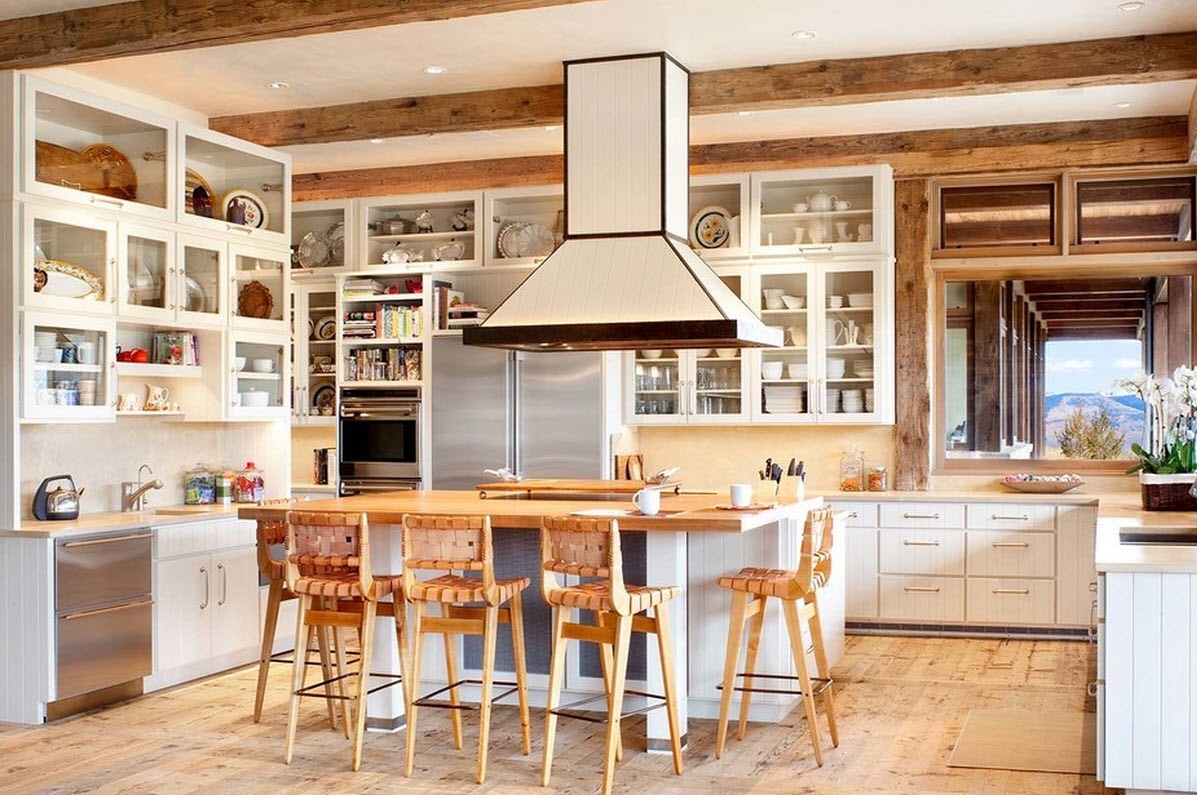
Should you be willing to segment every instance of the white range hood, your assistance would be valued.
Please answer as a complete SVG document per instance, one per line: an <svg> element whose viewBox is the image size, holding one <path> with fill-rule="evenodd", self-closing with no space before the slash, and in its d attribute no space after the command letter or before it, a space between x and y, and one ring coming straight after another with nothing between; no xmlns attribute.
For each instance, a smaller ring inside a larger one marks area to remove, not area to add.
<svg viewBox="0 0 1197 795"><path fill-rule="evenodd" d="M687 244L689 176L688 71L664 52L565 62L565 241L479 326L463 330L464 344L530 350L601 350L781 346L782 331L766 327Z"/></svg>

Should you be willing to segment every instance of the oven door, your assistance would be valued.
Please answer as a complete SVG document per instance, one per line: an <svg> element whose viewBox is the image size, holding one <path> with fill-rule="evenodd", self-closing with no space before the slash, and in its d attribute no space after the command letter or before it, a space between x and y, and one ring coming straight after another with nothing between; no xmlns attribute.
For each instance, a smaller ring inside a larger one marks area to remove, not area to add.
<svg viewBox="0 0 1197 795"><path fill-rule="evenodd" d="M342 396L338 435L341 480L380 479L418 479L423 475L420 460L420 405L418 401L383 396L373 397Z"/></svg>

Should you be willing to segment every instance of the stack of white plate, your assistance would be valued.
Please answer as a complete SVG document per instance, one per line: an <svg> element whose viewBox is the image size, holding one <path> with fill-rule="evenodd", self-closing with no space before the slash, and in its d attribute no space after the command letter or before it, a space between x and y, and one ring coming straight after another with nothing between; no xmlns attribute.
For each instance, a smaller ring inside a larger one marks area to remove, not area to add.
<svg viewBox="0 0 1197 795"><path fill-rule="evenodd" d="M804 386L771 386L764 386L765 405L766 412L775 414L786 413L801 413L805 411L806 391Z"/></svg>
<svg viewBox="0 0 1197 795"><path fill-rule="evenodd" d="M858 389L845 389L841 391L842 412L851 413L860 413L863 407L862 390Z"/></svg>
<svg viewBox="0 0 1197 795"><path fill-rule="evenodd" d="M874 388L868 388L864 390L864 405L865 411L870 413L874 411Z"/></svg>
<svg viewBox="0 0 1197 795"><path fill-rule="evenodd" d="M826 410L829 412L840 412L840 389L836 388L826 388Z"/></svg>
<svg viewBox="0 0 1197 795"><path fill-rule="evenodd" d="M867 361L858 361L854 362L852 368L854 376L865 378L872 378L874 371L872 361L865 360Z"/></svg>

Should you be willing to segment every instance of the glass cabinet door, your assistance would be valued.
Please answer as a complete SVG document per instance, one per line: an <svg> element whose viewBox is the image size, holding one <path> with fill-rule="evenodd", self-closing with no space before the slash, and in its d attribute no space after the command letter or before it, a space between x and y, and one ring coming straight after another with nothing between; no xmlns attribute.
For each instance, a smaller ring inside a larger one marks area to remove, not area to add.
<svg viewBox="0 0 1197 795"><path fill-rule="evenodd" d="M829 270L823 273L823 311L821 379L819 386L818 409L827 420L840 415L874 414L875 275L873 270ZM844 416L843 421L854 419Z"/></svg>
<svg viewBox="0 0 1197 795"><path fill-rule="evenodd" d="M23 280L25 284L24 301L26 305L92 314L112 315L116 294L112 280L117 248L115 223L96 220L85 213L27 206L24 218L25 241L29 241L24 252Z"/></svg>
<svg viewBox="0 0 1197 795"><path fill-rule="evenodd" d="M694 352L693 403L690 411L697 417L730 420L744 416L743 393L746 371L744 349L700 349Z"/></svg>
<svg viewBox="0 0 1197 795"><path fill-rule="evenodd" d="M119 231L118 268L120 287L118 298L119 313L123 317L142 317L167 321L173 320L177 302L174 292L174 246L171 232L122 224Z"/></svg>
<svg viewBox="0 0 1197 795"><path fill-rule="evenodd" d="M892 180L886 167L869 167L795 171L753 176L759 218L758 236L753 242L754 250L763 254L804 255L834 252L861 253L886 250L891 233L888 217L892 193Z"/></svg>
<svg viewBox="0 0 1197 795"><path fill-rule="evenodd" d="M111 351L113 330L111 321L84 319L66 323L54 314L26 313L24 327L24 374L23 417L27 419L70 421L105 419L113 416L114 358Z"/></svg>
<svg viewBox="0 0 1197 795"><path fill-rule="evenodd" d="M289 410L287 393L288 377L284 347L277 342L268 338L250 335L241 335L234 338L231 347L229 417L271 416L284 413Z"/></svg>
<svg viewBox="0 0 1197 795"><path fill-rule="evenodd" d="M180 237L174 293L179 311L179 318L194 325L211 326L223 326L226 298L225 281L227 249L223 244L196 238Z"/></svg>
<svg viewBox="0 0 1197 795"><path fill-rule="evenodd" d="M762 274L760 278L759 312L766 325L781 329L783 333L783 347L761 349L760 378L761 385L760 408L763 414L797 420L809 417L815 410L810 398L812 334L811 279L807 272Z"/></svg>
<svg viewBox="0 0 1197 795"><path fill-rule="evenodd" d="M675 350L642 350L635 352L632 358L632 382L633 386L631 414L637 422L644 424L676 422L685 415L686 408L683 404L681 359Z"/></svg>
<svg viewBox="0 0 1197 795"><path fill-rule="evenodd" d="M230 257L233 268L229 283L235 292L230 297L234 323L243 326L277 330L284 329L284 322L288 315L288 283L286 265L278 255L268 251L238 246L230 246Z"/></svg>

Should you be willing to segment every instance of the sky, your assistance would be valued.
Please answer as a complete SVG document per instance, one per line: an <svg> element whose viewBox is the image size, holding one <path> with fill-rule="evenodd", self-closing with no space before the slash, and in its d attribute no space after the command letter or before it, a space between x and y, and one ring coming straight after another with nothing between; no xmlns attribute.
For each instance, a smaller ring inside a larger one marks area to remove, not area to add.
<svg viewBox="0 0 1197 795"><path fill-rule="evenodd" d="M1048 395L1063 393L1124 393L1128 390L1117 387L1114 382L1137 374L1142 371L1142 342L1134 340L1057 340L1046 343L1046 391Z"/></svg>

